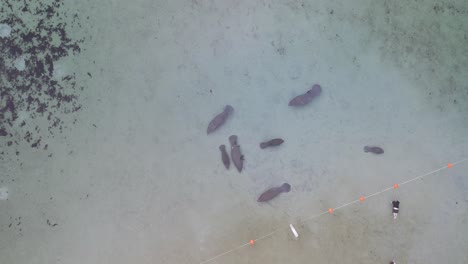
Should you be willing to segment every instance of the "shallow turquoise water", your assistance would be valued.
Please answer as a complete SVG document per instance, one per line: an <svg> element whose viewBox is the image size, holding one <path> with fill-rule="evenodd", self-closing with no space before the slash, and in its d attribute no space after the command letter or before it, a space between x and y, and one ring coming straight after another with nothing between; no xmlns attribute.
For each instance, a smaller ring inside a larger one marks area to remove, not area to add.
<svg viewBox="0 0 468 264"><path fill-rule="evenodd" d="M0 22L11 27L10 35L0 39L4 56L1 75L2 126L6 135L0 137L2 157L0 171L0 255L9 263L204 263L301 263L313 261L324 263L385 263L394 258L399 263L467 263L465 230L468 202L464 162L367 199L364 203L346 204L442 167L467 158L468 106L466 75L468 64L465 32L467 6L463 1L433 4L429 1L385 4L363 1L350 3L317 1L269 3L262 1L240 1L217 3L210 1L119 1L81 2L59 1L46 25L39 22L48 14L35 12L38 3L31 3L27 11L21 3L1 0ZM243 173L223 168L218 147L235 133L245 157ZM304 108L289 108L288 101L317 83L322 86L322 94ZM227 123L214 133L206 136L207 122L228 103L235 108ZM262 191L285 182L291 183L291 190L265 205L255 202ZM258 143L279 136L286 141L276 149L260 150ZM393 223L390 200L401 200L401 216ZM362 152L365 145L380 145L386 152L378 156ZM288 225L296 222L300 238L294 241ZM314 216L345 204L331 215ZM28 32L37 32L35 41L26 41ZM15 113L4 107L15 101ZM266 236L251 246L249 240ZM55 80L58 86L52 95Z"/></svg>

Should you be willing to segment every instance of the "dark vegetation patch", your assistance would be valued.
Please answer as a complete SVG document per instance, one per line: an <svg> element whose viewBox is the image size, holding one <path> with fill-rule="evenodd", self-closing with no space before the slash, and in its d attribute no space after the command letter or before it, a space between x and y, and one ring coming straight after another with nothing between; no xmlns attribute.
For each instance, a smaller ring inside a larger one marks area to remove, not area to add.
<svg viewBox="0 0 468 264"><path fill-rule="evenodd" d="M5 146L17 145L25 140L31 148L46 149L41 143L42 136L52 136L56 131L60 132L68 125L62 120L65 115L80 111L79 95L83 87L77 84L75 72L61 75L54 74L54 67L59 60L80 53L83 39L73 39L67 31L71 28L81 27L77 14L71 14L63 5L63 0L36 1L0 0L0 24L8 24L11 28L11 35L0 39L0 92L0 143L4 142ZM47 124L47 131L41 131L40 127L33 124L34 119L43 118ZM24 60L24 68L14 66L18 60Z"/></svg>

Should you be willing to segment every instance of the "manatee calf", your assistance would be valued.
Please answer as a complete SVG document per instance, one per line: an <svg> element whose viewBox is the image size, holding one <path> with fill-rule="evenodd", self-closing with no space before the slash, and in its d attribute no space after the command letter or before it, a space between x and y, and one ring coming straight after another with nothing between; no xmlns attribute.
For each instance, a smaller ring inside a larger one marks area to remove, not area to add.
<svg viewBox="0 0 468 264"><path fill-rule="evenodd" d="M320 95L322 90L320 85L316 84L314 84L310 90L309 90L305 93L294 98L289 102L289 106L302 106L308 104L311 100L319 95Z"/></svg>
<svg viewBox="0 0 468 264"><path fill-rule="evenodd" d="M240 147L237 142L237 136L235 135L231 135L229 138L229 139L231 146L231 158L235 166L239 172L241 172L243 167L243 162L244 158L242 154L241 155Z"/></svg>
<svg viewBox="0 0 468 264"><path fill-rule="evenodd" d="M232 106L228 105L226 105L223 111L214 117L209 124L207 130L207 134L210 134L224 124L227 119L232 113L234 110Z"/></svg>
<svg viewBox="0 0 468 264"><path fill-rule="evenodd" d="M258 197L257 202L266 202L274 198L280 194L281 193L290 191L291 187L288 183L285 183L279 187L272 188L268 190L261 194L259 198Z"/></svg>
<svg viewBox="0 0 468 264"><path fill-rule="evenodd" d="M220 145L219 148L220 152L221 150L221 155L222 161L224 165L227 168L225 169L229 169L230 165L230 160L227 152L226 149L225 145Z"/></svg>
<svg viewBox="0 0 468 264"><path fill-rule="evenodd" d="M382 148L374 146L365 146L363 150L364 150L365 153L370 152L376 154L383 154L384 152L384 150Z"/></svg>
<svg viewBox="0 0 468 264"><path fill-rule="evenodd" d="M276 138L265 142L260 143L260 148L263 149L268 147L281 145L284 141L284 140L280 138Z"/></svg>

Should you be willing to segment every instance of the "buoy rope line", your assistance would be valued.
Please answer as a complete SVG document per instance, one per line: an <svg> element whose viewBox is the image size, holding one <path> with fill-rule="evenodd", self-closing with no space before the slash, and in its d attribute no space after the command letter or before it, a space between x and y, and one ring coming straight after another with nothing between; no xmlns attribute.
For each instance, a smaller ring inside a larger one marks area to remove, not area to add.
<svg viewBox="0 0 468 264"><path fill-rule="evenodd" d="M376 196L393 189L397 189L401 186L435 173L452 167L457 164L464 162L468 160L467 158L455 162L446 164L447 165L424 174L418 176L408 180L401 183L396 183L392 186L366 196L362 196L358 199L341 205L334 208L330 208L326 211L320 213L301 220L295 222L294 224L298 224L315 219L327 214L331 214L335 211L356 203L358 202L362 202L369 198ZM275 229L271 232L255 239L253 239L248 242L212 257L198 264L205 264L221 257L230 253L238 250L249 245L253 245L256 242L271 236L277 232L281 230L285 229L285 227L281 227Z"/></svg>

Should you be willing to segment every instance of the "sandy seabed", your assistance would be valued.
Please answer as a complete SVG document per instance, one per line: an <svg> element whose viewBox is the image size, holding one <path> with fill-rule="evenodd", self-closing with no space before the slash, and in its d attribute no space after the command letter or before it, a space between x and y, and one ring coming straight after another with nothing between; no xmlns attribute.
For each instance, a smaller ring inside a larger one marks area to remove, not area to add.
<svg viewBox="0 0 468 264"><path fill-rule="evenodd" d="M391 190L295 226L300 236L296 241L287 226L391 186L468 158L468 5L466 1L411 1L388 3L368 0L352 1L222 1L196 1L104 0L100 1L63 1L60 14L76 14L81 26L67 30L71 39L82 39L80 52L54 61L56 78L73 75L77 84L76 109L56 113L64 129L36 131L36 126L49 126L52 121L29 114L26 108L19 112L21 122L14 122L0 138L2 157L0 165L0 263L151 263L198 264L274 231L273 235L214 259L208 263L387 263L393 258L399 263L468 263L468 160ZM233 134L237 135L245 160L243 173L223 168L218 147ZM322 85L323 93L305 108L288 108L288 101L316 83ZM206 135L207 123L227 104L234 106L234 113L224 126L212 134ZM264 190L284 183L292 185L291 191L265 204L257 204L256 199ZM278 148L260 150L258 143L279 136L286 141ZM382 156L363 153L364 145L379 145L386 151ZM392 221L391 199L401 200L401 212L397 221ZM34 136L41 138L41 148L34 148L24 133L35 130ZM15 23L9 37L15 38Z"/></svg>

